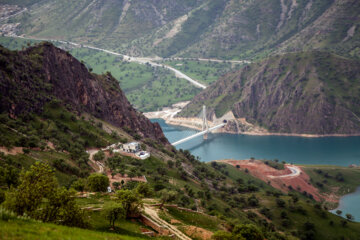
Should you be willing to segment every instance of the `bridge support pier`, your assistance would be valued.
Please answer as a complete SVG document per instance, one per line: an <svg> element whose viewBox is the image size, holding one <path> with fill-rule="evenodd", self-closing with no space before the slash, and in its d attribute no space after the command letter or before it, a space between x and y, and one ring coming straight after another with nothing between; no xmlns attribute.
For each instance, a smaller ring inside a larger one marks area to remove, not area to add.
<svg viewBox="0 0 360 240"><path fill-rule="evenodd" d="M202 136L203 136L204 140L208 138L208 133L217 129L224 127L227 124L224 122L222 123L217 125L210 128L209 129L208 123L206 117L206 107L204 104L203 108L203 112L202 119L203 120L202 127L202 131L197 133L193 135L177 141L171 144L174 146L185 142L197 137Z"/></svg>
<svg viewBox="0 0 360 240"><path fill-rule="evenodd" d="M209 128L206 116L206 106L204 105L203 104L202 120L202 131L206 131L207 132L203 135L203 139L207 139L208 138L208 134Z"/></svg>

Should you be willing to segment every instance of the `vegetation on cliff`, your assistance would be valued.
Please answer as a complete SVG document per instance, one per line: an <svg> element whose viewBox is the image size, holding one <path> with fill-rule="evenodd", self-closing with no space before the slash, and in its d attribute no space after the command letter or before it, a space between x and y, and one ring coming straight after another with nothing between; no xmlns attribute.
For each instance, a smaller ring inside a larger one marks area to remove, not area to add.
<svg viewBox="0 0 360 240"><path fill-rule="evenodd" d="M360 61L349 59L325 52L314 51L310 52L294 53L271 57L260 62L249 65L236 72L228 74L204 91L195 97L191 103L185 107L179 116L196 116L201 110L202 105L207 105L210 120L215 115L220 117L231 110L237 118L245 118L249 122L267 129L271 132L310 134L360 134L359 118L360 68Z"/></svg>
<svg viewBox="0 0 360 240"><path fill-rule="evenodd" d="M160 130L132 108L121 91L115 79L109 74L101 76L89 73L85 66L65 52L46 43L19 52L12 52L2 48L0 71L2 75L0 88L1 98L1 113L2 151L10 154L0 154L0 171L5 176L0 178L0 199L4 207L18 213L0 212L1 234L7 238L14 238L13 229L23 229L16 235L23 239L27 228L38 226L36 233L47 232L49 227L57 230L49 234L53 239L58 234L71 235L82 233L94 238L112 238L107 232L118 233L120 237L147 239L141 233L141 229L150 230L140 223L125 220L139 215L145 200L148 208L153 202L164 206L164 210L158 210L164 221L175 219L180 222L178 229L189 235L189 229L200 228L211 235L219 229L229 233L219 232L215 236L222 235L247 237L248 232L269 239L319 239L338 238L353 239L359 236L359 224L328 213L325 205L315 202L308 194L304 195L292 189L287 192L279 192L264 182L249 175L247 171L222 164L208 164L201 162L188 151L178 150L168 145ZM116 184L119 189L114 195L101 193L110 177L89 174L96 169L85 150L92 147L100 148L116 142L125 142L138 139L152 155L149 159L142 160L120 155L111 151L95 156L108 172L123 175L127 174L131 178L146 175L147 184L132 181ZM86 222L76 221L80 226L89 228L92 232L66 228L35 222L20 215L24 212L33 219L60 224L67 224L76 218L68 218L67 212L80 214ZM37 204L29 206L26 195L21 195L26 193L31 198L38 196ZM172 203L184 208L172 209L164 203ZM92 190L100 192L83 196L82 191ZM77 198L72 194L71 186L79 191ZM52 215L54 209L61 209L60 215ZM39 178L35 170L46 171ZM67 189L57 187L56 181Z"/></svg>
<svg viewBox="0 0 360 240"><path fill-rule="evenodd" d="M359 19L358 15L360 3L356 0L270 0L265 2L260 0L249 1L211 0L183 1L178 0L169 2L152 0L145 3L139 0L133 1L98 1L94 2L83 0L75 2L69 1L53 2L49 0L39 1L16 1L2 0L2 3L26 5L29 10L9 20L11 22L19 22L17 33L34 36L56 38L60 36L68 40L85 44L91 43L97 46L119 51L131 55L140 55L145 56L156 55L164 57L176 56L218 58L223 59L254 58L262 58L270 54L319 49L324 49L343 56L359 58Z"/></svg>

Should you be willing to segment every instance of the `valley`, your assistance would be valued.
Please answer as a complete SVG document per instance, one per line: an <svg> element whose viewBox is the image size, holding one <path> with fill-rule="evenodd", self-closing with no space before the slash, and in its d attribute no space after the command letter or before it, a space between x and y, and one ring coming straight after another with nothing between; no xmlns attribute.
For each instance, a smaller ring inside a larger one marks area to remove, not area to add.
<svg viewBox="0 0 360 240"><path fill-rule="evenodd" d="M62 0L0 0L0 239L98 239L265 240L352 240L360 237L359 183L360 179L360 33L360 2L356 0L145 0Z"/></svg>

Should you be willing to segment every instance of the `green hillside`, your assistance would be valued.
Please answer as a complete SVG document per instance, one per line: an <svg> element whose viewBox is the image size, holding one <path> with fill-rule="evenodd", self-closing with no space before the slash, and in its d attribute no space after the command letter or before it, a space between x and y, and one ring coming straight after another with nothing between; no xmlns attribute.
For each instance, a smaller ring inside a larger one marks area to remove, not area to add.
<svg viewBox="0 0 360 240"><path fill-rule="evenodd" d="M69 48L69 52L80 61L84 62L91 71L98 74L102 74L109 72L119 81L120 85L127 97L134 107L143 112L150 111L154 111L181 101L190 101L200 90L192 85L184 79L176 78L174 74L168 70L161 68L156 68L146 65L125 61L120 57L99 51L80 47L78 48ZM217 63L213 64L199 62L195 65L196 69L195 79L204 79L204 83L210 83L216 81L219 75L231 70L231 64L221 64ZM0 37L0 44L12 50L20 50L28 46L29 42L31 45L41 42L34 40L27 40L18 38L4 37ZM68 48L67 45L59 44L59 46ZM173 63L165 62L167 64L171 65ZM189 62L184 62L185 65Z"/></svg>

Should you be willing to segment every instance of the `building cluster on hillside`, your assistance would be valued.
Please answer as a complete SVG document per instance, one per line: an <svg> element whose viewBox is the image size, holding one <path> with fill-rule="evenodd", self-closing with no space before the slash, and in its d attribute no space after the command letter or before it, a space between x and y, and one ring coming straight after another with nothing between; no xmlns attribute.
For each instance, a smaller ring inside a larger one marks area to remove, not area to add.
<svg viewBox="0 0 360 240"><path fill-rule="evenodd" d="M146 159L150 157L150 153L141 149L141 144L138 142L129 142L131 143L126 143L124 144L120 143L116 143L111 145L104 149L102 150L108 150L112 149L113 152L116 152L121 154L132 155L135 157L142 159Z"/></svg>

